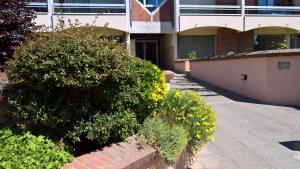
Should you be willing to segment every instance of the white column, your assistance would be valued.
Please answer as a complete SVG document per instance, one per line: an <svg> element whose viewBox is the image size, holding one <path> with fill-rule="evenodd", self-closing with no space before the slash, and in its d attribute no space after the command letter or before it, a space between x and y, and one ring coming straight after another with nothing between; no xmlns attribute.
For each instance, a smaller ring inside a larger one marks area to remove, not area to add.
<svg viewBox="0 0 300 169"><path fill-rule="evenodd" d="M172 34L172 38L173 50L174 55L172 61L173 59L172 69L174 70L175 61L178 59L178 36L177 32L176 32Z"/></svg>
<svg viewBox="0 0 300 169"><path fill-rule="evenodd" d="M177 34L180 30L179 20L180 18L180 4L179 0L174 0L174 30L171 36L172 36L173 55L172 61L173 59L172 69L174 70L175 61L177 60L178 56L178 49Z"/></svg>
<svg viewBox="0 0 300 169"><path fill-rule="evenodd" d="M127 25L127 31L130 32L131 30L131 4L130 0L127 0L125 1L126 5L126 11Z"/></svg>
<svg viewBox="0 0 300 169"><path fill-rule="evenodd" d="M126 32L125 34L126 46L129 54L133 54L131 52L131 44L130 33Z"/></svg>
<svg viewBox="0 0 300 169"><path fill-rule="evenodd" d="M180 4L179 0L174 0L174 28L175 32L179 32L180 30L179 24L180 10Z"/></svg>
<svg viewBox="0 0 300 169"><path fill-rule="evenodd" d="M52 30L53 31L54 30L53 15L54 11L53 0L49 0L47 1L48 5L48 22L50 26L50 27Z"/></svg>

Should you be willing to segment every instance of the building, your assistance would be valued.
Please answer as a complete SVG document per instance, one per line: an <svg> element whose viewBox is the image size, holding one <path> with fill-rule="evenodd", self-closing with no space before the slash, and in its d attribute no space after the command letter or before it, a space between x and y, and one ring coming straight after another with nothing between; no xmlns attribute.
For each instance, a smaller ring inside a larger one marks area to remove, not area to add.
<svg viewBox="0 0 300 169"><path fill-rule="evenodd" d="M85 24L87 23L96 25L102 33L120 37L125 42L127 42L130 53L138 57L149 60L158 65L164 69L173 69L175 60L187 58L188 54L192 51L196 52L197 57L209 57L223 55L229 55L254 51L285 48L300 48L300 0L31 0L29 7L35 9L38 15L35 21L38 25L45 25L53 28L57 23L58 17L63 14L63 18L73 20L78 19L80 23ZM95 16L99 16L96 20L95 21Z"/></svg>

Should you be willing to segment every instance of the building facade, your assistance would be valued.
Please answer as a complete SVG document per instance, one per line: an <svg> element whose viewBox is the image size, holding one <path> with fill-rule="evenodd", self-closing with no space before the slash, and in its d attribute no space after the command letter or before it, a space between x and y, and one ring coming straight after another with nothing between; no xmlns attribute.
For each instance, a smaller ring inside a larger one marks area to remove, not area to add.
<svg viewBox="0 0 300 169"><path fill-rule="evenodd" d="M175 60L187 58L189 54L193 51L197 57L209 57L225 55L230 55L255 51L288 48L300 48L300 0L31 0L29 7L35 10L38 14L35 22L39 25L45 25L53 29L57 24L59 17L63 16L64 19L77 20L82 24L93 24L99 28L99 32L113 36L118 36L128 45L128 49L132 55L151 61L164 69L173 69Z"/></svg>

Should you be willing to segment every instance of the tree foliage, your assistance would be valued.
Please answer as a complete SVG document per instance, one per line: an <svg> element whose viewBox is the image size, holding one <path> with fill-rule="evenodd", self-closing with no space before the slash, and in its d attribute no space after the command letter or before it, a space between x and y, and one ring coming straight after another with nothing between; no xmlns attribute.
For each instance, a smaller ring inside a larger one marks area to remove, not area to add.
<svg viewBox="0 0 300 169"><path fill-rule="evenodd" d="M26 34L34 31L35 29L35 25L32 21L36 16L33 11L27 8L28 1L24 0L0 0L0 56L0 66L3 65L6 60L12 57L14 49L12 49L16 46L20 45L21 42Z"/></svg>

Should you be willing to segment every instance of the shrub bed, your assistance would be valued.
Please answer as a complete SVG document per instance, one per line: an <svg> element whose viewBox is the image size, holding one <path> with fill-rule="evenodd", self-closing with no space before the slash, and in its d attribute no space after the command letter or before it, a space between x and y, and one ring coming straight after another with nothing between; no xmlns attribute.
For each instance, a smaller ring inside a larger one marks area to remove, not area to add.
<svg viewBox="0 0 300 169"><path fill-rule="evenodd" d="M161 156L165 158L166 162L170 163L174 163L178 158L186 146L188 142L188 133L184 127L178 125L172 126L170 126L160 118L158 117L154 117L146 120L143 125L139 133L139 138L140 144L143 148L146 145L151 145L158 149L158 152Z"/></svg>
<svg viewBox="0 0 300 169"><path fill-rule="evenodd" d="M216 117L210 106L208 106L203 98L191 91L187 91L183 92L175 90L170 90L167 94L164 100L157 111L158 113L146 120L139 133L139 140L141 145L150 144L157 148L160 155L165 158L167 162L174 163L178 158L182 151L187 147L192 152L197 153L200 147L204 145L208 141L213 140L212 134L216 131Z"/></svg>
<svg viewBox="0 0 300 169"><path fill-rule="evenodd" d="M8 169L29 168L36 169L45 168L58 169L66 163L70 162L74 157L64 149L63 145L60 144L56 144L50 140L42 136L34 136L28 132L24 133L14 134L12 130L8 129L0 129L0 168Z"/></svg>
<svg viewBox="0 0 300 169"><path fill-rule="evenodd" d="M14 118L20 121L25 122L30 126L41 126L56 129L58 135L63 138L68 137L74 142L79 142L82 138L96 141L101 145L121 140L135 133L140 123L155 109L156 109L165 96L165 82L163 78L162 73L157 67L148 62L136 58L129 55L126 48L116 40L106 37L100 36L95 27L84 26L86 27L72 28L51 33L43 34L39 34L16 50L15 59L8 66L8 74L10 82L8 89L10 104L12 105Z"/></svg>
<svg viewBox="0 0 300 169"><path fill-rule="evenodd" d="M189 145L192 149L197 151L200 146L204 145L208 141L213 140L212 134L216 131L216 116L211 107L206 102L203 97L199 96L197 93L190 91L186 91L182 92L177 90L170 90L167 95L160 107L160 115L169 125L178 124L183 125L188 130L190 137Z"/></svg>

